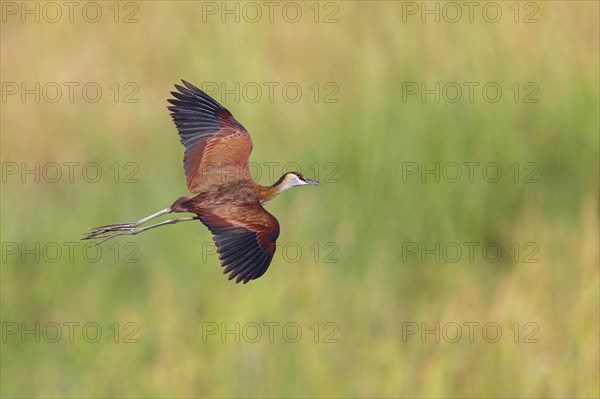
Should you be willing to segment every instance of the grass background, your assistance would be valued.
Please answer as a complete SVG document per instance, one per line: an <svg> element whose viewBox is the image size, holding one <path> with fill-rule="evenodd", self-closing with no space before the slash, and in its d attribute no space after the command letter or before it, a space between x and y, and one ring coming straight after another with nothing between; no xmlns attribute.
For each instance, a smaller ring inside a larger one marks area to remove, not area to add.
<svg viewBox="0 0 600 399"><path fill-rule="evenodd" d="M521 23L530 10L520 3L519 23L513 22L512 2L499 2L503 15L498 23L487 23L478 12L455 23L405 15L402 2L361 2L319 3L319 23L314 22L314 3L300 3L303 15L298 23L285 22L277 8L271 23L265 15L256 23L202 14L201 2L137 2L136 23L114 23L111 3L100 3L104 15L98 23L86 23L76 11L74 23L25 20L3 13L0 76L3 83L97 82L104 91L100 102L86 102L77 88L72 103L65 92L57 103L8 95L1 105L3 179L1 199L2 262L1 271L1 316L3 324L0 371L2 397L599 397L598 154L599 7L597 2L538 2L537 23ZM287 102L277 88L272 103L265 94L256 102L229 97L223 102L251 133L255 146L250 160L262 166L261 184L269 184L265 162L297 162L309 178L316 161L322 181L329 162L336 164L335 182L287 192L267 206L282 224L278 252L266 276L245 286L232 284L222 275L215 255L206 255L210 233L197 223L183 223L104 245L100 261L90 262L80 244L70 259L64 243L76 242L88 227L140 218L165 207L187 191L181 166L182 149L165 106L169 90L181 77L195 83L298 83L304 91L299 102ZM497 103L486 102L476 88L474 102L420 101L418 95L403 101L403 82L474 82L498 82L504 93ZM402 176L405 162L445 165L450 162L498 162L504 174L498 183L488 183L477 173L472 184L464 176L458 183ZM498 243L504 252L500 262L489 262L476 250L473 263L464 255L456 262L407 255L402 243ZM98 162L104 175L97 183L89 183L76 173L72 183L64 176L55 183L7 173L7 165L33 165ZM56 343L6 333L11 326L34 328L37 321L41 329L49 323L80 323L72 343L64 337ZM431 335L402 338L405 323L448 326L458 322L464 335L455 343ZM255 333L206 336L204 327L262 326L262 339L250 343ZM537 103L513 102L509 85L538 84ZM515 183L509 165L537 164L537 183ZM313 100L310 85L335 82L337 104ZM114 101L111 84L135 82L137 103ZM81 337L81 326L92 321L102 327L102 339L92 344ZM492 321L502 328L502 337L495 344L482 338L481 326ZM297 343L283 337L281 326L294 322L303 332ZM123 183L126 162L135 162L137 183ZM126 323L137 324L136 343L123 343ZM57 244L64 251L57 259L34 248ZM536 323L535 343L524 343L525 323ZM537 245L536 263L525 263L525 243ZM470 343L465 322L481 323ZM280 323L270 343L266 323ZM321 23L326 14L336 10L337 23ZM516 262L509 247L516 241L522 249ZM117 344L110 326L117 321L121 327ZM116 184L110 166L117 162L121 173ZM119 20L134 9L121 3ZM287 258L281 255L283 243L293 244ZM294 247L303 250L298 262L292 262ZM133 249L138 263L123 262ZM324 261L334 247L336 264ZM519 322L518 343L510 327ZM315 343L313 323L320 323ZM337 342L325 342L330 331ZM314 242L321 249L315 261Z"/></svg>

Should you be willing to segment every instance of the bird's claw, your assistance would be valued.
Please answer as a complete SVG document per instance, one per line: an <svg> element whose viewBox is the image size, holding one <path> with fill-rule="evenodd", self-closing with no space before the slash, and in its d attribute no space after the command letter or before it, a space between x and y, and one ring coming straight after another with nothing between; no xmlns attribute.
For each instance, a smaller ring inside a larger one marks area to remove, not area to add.
<svg viewBox="0 0 600 399"><path fill-rule="evenodd" d="M95 228L92 228L90 232L86 233L82 240L93 240L97 239L100 240L93 244L94 247L98 245L111 238L121 235L131 235L139 233L142 230L137 227L137 223L122 223L120 224L116 224L103 226Z"/></svg>
<svg viewBox="0 0 600 399"><path fill-rule="evenodd" d="M127 223L121 223L102 226L97 227L93 228L90 228L91 232L89 233L94 233L98 232L107 231L119 230L131 228L138 226L136 222L129 222Z"/></svg>

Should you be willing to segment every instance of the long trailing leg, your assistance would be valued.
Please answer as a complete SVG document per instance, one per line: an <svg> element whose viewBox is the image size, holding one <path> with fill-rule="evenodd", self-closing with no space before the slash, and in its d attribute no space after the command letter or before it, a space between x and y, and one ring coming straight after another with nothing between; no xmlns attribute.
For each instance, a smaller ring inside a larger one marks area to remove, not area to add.
<svg viewBox="0 0 600 399"><path fill-rule="evenodd" d="M96 246L104 242L109 239L122 235L135 235L148 230L154 228L169 224L173 224L185 221L198 220L198 216L178 218L172 219L144 227L137 227L140 225L155 217L167 212L160 211L164 212L151 215L153 217L144 218L137 222L127 224L127 223L106 226L96 229L83 238L83 240L96 239L100 240L93 245ZM116 226L118 227L111 228L111 226Z"/></svg>
<svg viewBox="0 0 600 399"><path fill-rule="evenodd" d="M85 239L94 238L89 236L94 236L108 232L113 231L120 230L124 230L132 228L137 227L153 219L168 213L172 212L171 206L139 220L135 222L129 222L107 225L94 228L91 229L91 232L88 233Z"/></svg>

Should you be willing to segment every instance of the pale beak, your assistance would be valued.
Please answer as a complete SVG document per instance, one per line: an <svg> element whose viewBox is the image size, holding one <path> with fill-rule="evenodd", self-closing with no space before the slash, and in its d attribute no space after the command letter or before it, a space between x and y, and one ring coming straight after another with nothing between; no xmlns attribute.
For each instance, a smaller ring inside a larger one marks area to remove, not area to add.
<svg viewBox="0 0 600 399"><path fill-rule="evenodd" d="M306 179L306 183L313 185L320 186L322 186L320 185L322 184L317 181L312 180L308 179Z"/></svg>

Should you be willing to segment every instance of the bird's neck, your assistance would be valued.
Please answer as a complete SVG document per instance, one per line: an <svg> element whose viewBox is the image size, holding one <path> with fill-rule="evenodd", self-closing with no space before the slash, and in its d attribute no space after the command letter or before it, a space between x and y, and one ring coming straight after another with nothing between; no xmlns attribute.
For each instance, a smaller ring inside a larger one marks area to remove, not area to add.
<svg viewBox="0 0 600 399"><path fill-rule="evenodd" d="M276 182L270 186L261 186L261 203L265 203L271 200L284 191L292 187L292 185L284 179L285 175Z"/></svg>

